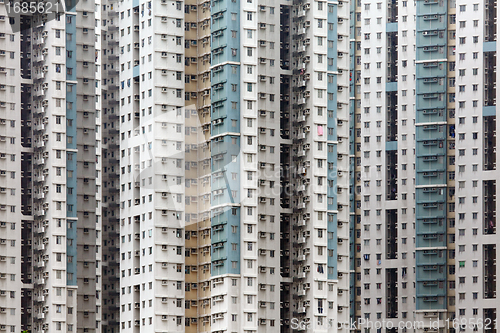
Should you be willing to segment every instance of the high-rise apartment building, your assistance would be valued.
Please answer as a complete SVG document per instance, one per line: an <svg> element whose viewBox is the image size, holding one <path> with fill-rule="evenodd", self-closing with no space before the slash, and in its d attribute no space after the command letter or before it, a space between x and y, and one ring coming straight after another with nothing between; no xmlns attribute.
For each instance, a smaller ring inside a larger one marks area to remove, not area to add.
<svg viewBox="0 0 500 333"><path fill-rule="evenodd" d="M16 15L8 13L5 5L1 5L1 110L1 154L2 158L0 268L0 330L15 332L25 329L34 332L48 332L65 331L92 332L100 329L100 299L101 185L100 120L100 94L95 91L99 85L98 66L99 32L93 16L100 11L92 3L84 1L77 4L68 2L59 14Z"/></svg>
<svg viewBox="0 0 500 333"><path fill-rule="evenodd" d="M415 43L415 7L413 3L405 7L404 2L363 2L357 1L355 13L355 70L353 77L355 88L355 129L353 140L355 144L355 184L354 193L356 197L355 246L355 288L357 317L375 321L385 319L395 322L413 320L415 305L413 300L414 290L414 223L415 159L414 154L415 134L415 79L414 47Z"/></svg>
<svg viewBox="0 0 500 333"><path fill-rule="evenodd" d="M348 226L349 220L348 171L348 75L349 71L348 40L349 5L320 2L271 3L226 1L200 2L163 1L159 2L122 2L119 7L120 59L120 96L121 276L122 330L139 330L142 326L167 327L171 330L228 331L274 330L280 323L286 332L294 318L302 323L313 318L327 330L329 319L338 317L348 323ZM337 181L342 190L333 190ZM338 34L346 37L338 42Z"/></svg>
<svg viewBox="0 0 500 333"><path fill-rule="evenodd" d="M292 329L326 331L329 325L348 322L348 225L349 219L348 178L348 37L349 7L347 3L330 4L326 2L251 2L217 1L212 8L212 161L213 168L212 241L214 249L212 256L212 294L215 301L212 311L212 331L271 331L279 324L283 333Z"/></svg>
<svg viewBox="0 0 500 333"><path fill-rule="evenodd" d="M355 6L355 106L355 182L356 228L354 237L355 301L355 317L367 320L420 321L422 325L406 330L434 332L463 330L492 332L496 329L491 325L481 327L480 322L495 322L497 314L496 289L496 165L496 30L497 2L424 1L357 2ZM465 327L452 326L455 319L473 325ZM439 327L430 327L437 320Z"/></svg>

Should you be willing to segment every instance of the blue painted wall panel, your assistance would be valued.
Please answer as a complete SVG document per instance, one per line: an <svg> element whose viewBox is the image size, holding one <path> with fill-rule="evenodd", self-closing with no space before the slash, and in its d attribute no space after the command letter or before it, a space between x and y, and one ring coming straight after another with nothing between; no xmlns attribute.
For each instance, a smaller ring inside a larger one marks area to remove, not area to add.
<svg viewBox="0 0 500 333"><path fill-rule="evenodd" d="M417 63L416 76L416 116L418 125L416 129L416 185L425 187L418 188L416 192L416 245L418 249L416 253L416 309L421 310L446 309L446 251L442 251L435 254L429 252L436 246L447 246L446 227L447 197L446 186L447 182L446 171L447 127L442 125L437 125L431 122L438 121L446 121L447 111L447 80L446 63L438 61L447 57L447 11L448 5L446 0L417 0L417 34L416 38L417 60L431 60L426 63Z"/></svg>
<svg viewBox="0 0 500 333"><path fill-rule="evenodd" d="M72 256L74 261L66 263L68 276L72 276L72 279L67 278L67 285L77 285L77 246L76 237L77 221L70 218L77 218L77 187L76 178L77 172L76 153L68 151L66 162L66 182L67 188L72 188L73 192L67 191L66 195L67 207L67 222L66 239L74 241L67 241L67 256ZM66 87L66 137L74 137L70 144L66 139L66 149L77 149L77 131L76 127L77 123L76 109L77 105L76 84L68 83ZM76 37L70 40L66 39L66 67L72 69L71 73L66 72L66 79L70 81L76 81L77 68L76 63L77 52L76 45ZM66 14L66 33L76 36L76 15ZM68 157L71 154L72 158Z"/></svg>
<svg viewBox="0 0 500 333"><path fill-rule="evenodd" d="M212 276L240 273L240 253L241 213L239 205L240 199L240 180L238 175L236 179L231 178L232 173L240 174L240 137L234 133L240 133L240 67L238 63L240 58L240 10L239 1L216 0L212 2L211 13L211 62L212 66L211 75L211 135L212 177L213 181L211 185L212 195L212 217L211 221L212 229L212 253L211 257L212 265ZM233 251L233 244L236 244L237 251ZM236 31L234 38L232 31ZM236 196L232 195L235 190Z"/></svg>

